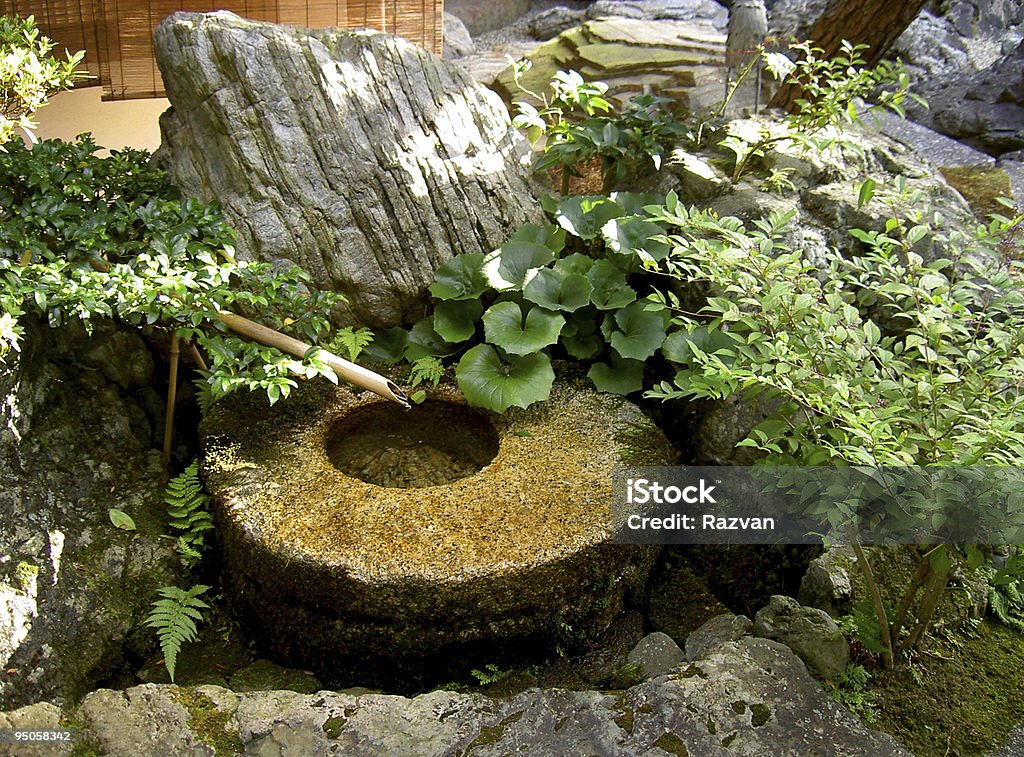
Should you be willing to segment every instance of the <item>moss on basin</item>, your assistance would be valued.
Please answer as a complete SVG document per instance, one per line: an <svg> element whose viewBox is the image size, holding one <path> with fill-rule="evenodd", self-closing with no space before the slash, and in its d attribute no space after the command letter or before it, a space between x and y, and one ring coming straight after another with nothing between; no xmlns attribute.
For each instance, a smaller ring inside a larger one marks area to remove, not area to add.
<svg viewBox="0 0 1024 757"><path fill-rule="evenodd" d="M674 455L661 433L630 403L575 384L556 385L550 401L502 415L485 415L498 437L497 455L477 473L441 485L404 488L375 485L343 473L333 465L326 450L340 419L380 400L369 393L357 394L322 383L306 383L286 402L270 408L257 396L238 397L217 407L203 423L204 475L217 505L227 578L235 601L271 649L290 663L306 665L331 680L355 674L386 686L463 672L471 664L513 656L524 644L539 652L571 638L580 641L602 630L621 608L626 591L646 580L654 555L650 548L610 545L611 471L623 462L671 463ZM429 399L462 405L457 389L441 386Z"/></svg>

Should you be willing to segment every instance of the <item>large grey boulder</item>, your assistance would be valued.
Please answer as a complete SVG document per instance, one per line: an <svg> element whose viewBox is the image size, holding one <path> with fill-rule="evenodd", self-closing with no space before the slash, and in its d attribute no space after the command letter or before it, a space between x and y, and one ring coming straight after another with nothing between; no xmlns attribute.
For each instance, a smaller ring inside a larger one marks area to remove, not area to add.
<svg viewBox="0 0 1024 757"><path fill-rule="evenodd" d="M154 33L155 54L173 108L162 116L161 160L183 193L219 203L237 232L240 254L276 264L297 264L311 275L315 286L345 292L350 302L333 315L336 320L383 326L411 322L423 315L434 268L460 252L486 252L500 245L521 222L541 219L529 168L529 149L497 96L478 85L461 69L397 37L371 31L311 30L244 20L226 11L208 14L174 13Z"/></svg>
<svg viewBox="0 0 1024 757"><path fill-rule="evenodd" d="M823 679L829 679L845 671L849 658L849 645L836 624L827 613L816 608L804 607L794 599L781 595L773 595L767 606L758 611L754 620L753 635L778 641L790 647L807 665L810 670Z"/></svg>
<svg viewBox="0 0 1024 757"><path fill-rule="evenodd" d="M325 691L310 695L286 691L238 693L210 685L189 690L148 684L123 691L100 690L86 698L74 716L84 727L81 739L109 757L159 753L170 757L211 754L213 742L225 750L255 755L436 756L457 754L470 757L528 754L541 757L580 754L627 757L645 754L798 755L908 755L891 737L870 730L826 694L787 647L762 639L747 638L721 645L703 659L619 693L532 689L501 700L473 694L436 691L413 698L376 694L354 695ZM51 718L52 712L39 712L39 719ZM18 722L26 723L26 713L17 713Z"/></svg>
<svg viewBox="0 0 1024 757"><path fill-rule="evenodd" d="M166 526L166 510L161 498L166 475L159 453L149 448L153 437L152 418L161 402L147 385L154 368L151 356L137 335L100 322L91 337L85 336L80 326L51 329L29 322L21 356L8 356L0 375L0 586L0 703L9 708L46 699L57 702L75 701L89 690L126 672L129 660L151 652L156 636L142 625L159 586L175 582L178 566L170 541L158 538ZM110 508L118 508L133 517L139 530L130 532L115 528L107 516Z"/></svg>

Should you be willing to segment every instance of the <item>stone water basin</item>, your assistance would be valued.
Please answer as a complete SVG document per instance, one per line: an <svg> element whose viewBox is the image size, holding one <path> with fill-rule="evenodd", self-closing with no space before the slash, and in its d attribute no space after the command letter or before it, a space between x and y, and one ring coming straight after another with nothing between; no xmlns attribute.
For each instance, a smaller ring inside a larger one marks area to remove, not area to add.
<svg viewBox="0 0 1024 757"><path fill-rule="evenodd" d="M604 630L621 608L628 593L646 583L655 555L653 548L610 544L611 469L618 464L672 464L673 450L658 429L629 402L574 383L556 384L549 401L499 415L467 407L456 388L441 386L425 402L407 412L368 393L360 394L322 382L306 382L275 407L258 395L233 396L215 406L202 424L202 472L215 503L226 591L242 620L265 650L287 664L309 668L334 685L355 682L404 691L465 675L472 667L519 662L583 642Z"/></svg>

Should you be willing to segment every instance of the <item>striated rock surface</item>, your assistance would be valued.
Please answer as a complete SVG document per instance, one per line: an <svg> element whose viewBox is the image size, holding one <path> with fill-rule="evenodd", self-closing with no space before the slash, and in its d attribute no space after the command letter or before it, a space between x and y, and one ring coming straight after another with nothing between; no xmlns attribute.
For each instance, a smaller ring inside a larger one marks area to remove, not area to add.
<svg viewBox="0 0 1024 757"><path fill-rule="evenodd" d="M155 52L173 108L163 116L161 158L176 184L188 195L219 201L236 231L241 255L278 264L298 264L311 275L316 286L345 292L350 302L334 314L335 320L382 326L411 322L422 315L433 268L456 254L494 249L521 223L541 218L528 165L528 146L512 125L502 102L458 68L397 37L369 31L308 30L244 20L226 11L208 14L174 13L155 32Z"/></svg>
<svg viewBox="0 0 1024 757"><path fill-rule="evenodd" d="M112 757L158 754L174 757L213 753L213 743L224 753L272 755L343 755L353 757L388 755L477 757L522 754L542 757L585 754L619 757L662 754L717 755L909 755L891 737L871 731L824 692L789 649L769 640L746 638L722 644L703 658L619 693L533 689L502 699L439 690L412 698L375 694L354 695L324 691L309 695L285 691L238 693L210 685L190 691L170 686L146 685L122 691L101 690L87 697L75 716L84 727L79 740ZM32 715L50 724L53 712L3 714L23 725Z"/></svg>

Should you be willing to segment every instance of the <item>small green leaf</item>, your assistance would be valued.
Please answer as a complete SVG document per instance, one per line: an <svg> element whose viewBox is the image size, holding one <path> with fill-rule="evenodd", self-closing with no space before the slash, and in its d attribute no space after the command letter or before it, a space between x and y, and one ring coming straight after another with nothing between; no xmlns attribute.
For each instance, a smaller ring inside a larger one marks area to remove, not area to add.
<svg viewBox="0 0 1024 757"><path fill-rule="evenodd" d="M483 319L487 341L500 347L508 353L515 355L529 355L557 342L559 334L566 320L561 316L538 307L531 308L524 318L520 304L513 302L502 302L494 305L483 315Z"/></svg>
<svg viewBox="0 0 1024 757"><path fill-rule="evenodd" d="M876 186L875 180L868 178L861 184L858 195L858 208L862 207L870 201L874 194Z"/></svg>
<svg viewBox="0 0 1024 757"><path fill-rule="evenodd" d="M481 344L471 349L464 354L456 369L457 382L467 401L472 405L502 412L513 406L524 408L535 402L547 399L554 379L554 374L546 353L536 353L504 362L494 348L487 344Z"/></svg>
<svg viewBox="0 0 1024 757"><path fill-rule="evenodd" d="M132 518L121 510L111 507L108 511L108 516L112 524L117 528L122 530L131 531L137 530L136 524Z"/></svg>

